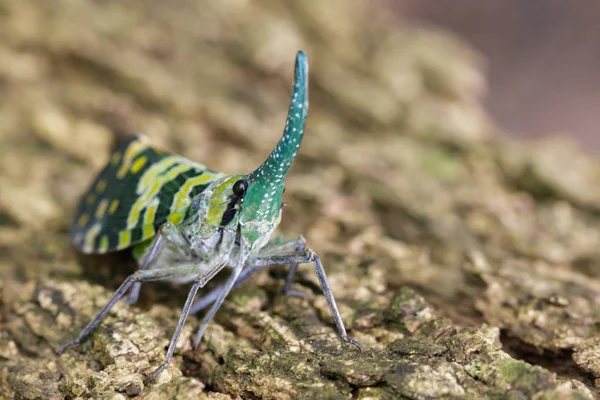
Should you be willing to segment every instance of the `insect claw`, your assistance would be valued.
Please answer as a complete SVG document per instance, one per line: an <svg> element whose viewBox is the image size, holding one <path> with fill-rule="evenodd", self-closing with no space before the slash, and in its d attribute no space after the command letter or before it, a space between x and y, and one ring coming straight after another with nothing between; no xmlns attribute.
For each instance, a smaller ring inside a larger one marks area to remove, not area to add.
<svg viewBox="0 0 600 400"><path fill-rule="evenodd" d="M169 364L167 363L162 363L153 373L151 379L153 381L155 381L157 377Z"/></svg>
<svg viewBox="0 0 600 400"><path fill-rule="evenodd" d="M81 342L77 339L75 340L73 340L61 346L58 351L59 355L64 353L67 349L73 345L78 344Z"/></svg>
<svg viewBox="0 0 600 400"><path fill-rule="evenodd" d="M199 331L196 335L194 339L192 345L192 349L196 351L199 346L202 336L201 332Z"/></svg>
<svg viewBox="0 0 600 400"><path fill-rule="evenodd" d="M362 354L364 351L364 347L357 341L349 337L342 337L343 340L347 343L351 344L357 348Z"/></svg>

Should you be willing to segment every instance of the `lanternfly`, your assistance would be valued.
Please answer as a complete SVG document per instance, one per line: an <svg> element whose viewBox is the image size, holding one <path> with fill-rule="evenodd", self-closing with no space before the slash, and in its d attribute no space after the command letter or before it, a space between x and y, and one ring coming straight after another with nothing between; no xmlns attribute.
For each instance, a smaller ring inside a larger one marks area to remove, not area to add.
<svg viewBox="0 0 600 400"><path fill-rule="evenodd" d="M296 59L293 93L283 136L272 152L259 168L248 174L225 175L179 156L171 155L151 148L142 136L133 137L118 148L82 199L71 230L71 240L81 252L97 254L132 248L139 257L140 269L126 279L101 310L76 339L64 345L61 350L83 341L102 320L117 301L128 293L127 301L135 303L142 282L162 280L193 283L171 340L164 363L153 373L154 378L169 364L187 316L212 304L200 325L193 343L197 347L207 326L232 288L260 269L274 265L291 264L283 292L288 292L299 263L313 263L341 339L362 349L358 342L348 337L319 257L307 247L303 236L287 241L268 241L280 221L285 176L300 147L308 110L308 62L305 53L298 52ZM196 292L226 266L232 267L232 272L225 284L209 293L194 304Z"/></svg>

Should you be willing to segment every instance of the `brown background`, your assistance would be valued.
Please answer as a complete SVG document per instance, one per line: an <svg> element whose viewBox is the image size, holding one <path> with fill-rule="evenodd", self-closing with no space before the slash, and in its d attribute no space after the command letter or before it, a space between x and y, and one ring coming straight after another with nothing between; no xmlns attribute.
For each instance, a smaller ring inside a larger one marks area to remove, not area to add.
<svg viewBox="0 0 600 400"><path fill-rule="evenodd" d="M521 1L517 0L495 1L462 0L458 8L455 2L442 2L433 0L415 1L388 1L387 6L412 19L453 31L481 52L485 57L490 88L484 103L497 124L510 134L517 136L538 136L551 134L570 135L597 153L600 148L600 136L598 129L600 122L600 3L591 1Z"/></svg>

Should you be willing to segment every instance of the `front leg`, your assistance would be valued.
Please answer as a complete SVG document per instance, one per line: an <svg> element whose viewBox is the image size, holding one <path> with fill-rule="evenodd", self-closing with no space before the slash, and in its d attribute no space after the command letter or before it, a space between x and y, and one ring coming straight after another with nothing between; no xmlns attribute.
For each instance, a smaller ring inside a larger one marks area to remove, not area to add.
<svg viewBox="0 0 600 400"><path fill-rule="evenodd" d="M245 253L240 253L238 261L231 274L221 291L218 294L210 310L204 317L201 323L193 342L193 348L196 349L208 324L212 319L218 310L238 279L243 269L247 256ZM239 247L244 250L243 243Z"/></svg>
<svg viewBox="0 0 600 400"><path fill-rule="evenodd" d="M207 294L202 296L199 300L194 303L190 310L190 314L195 314L201 311L207 307L211 304L216 301L220 294L225 288L225 284L224 284L212 290ZM239 287L244 281L256 272L262 270L266 266L261 266L257 267L253 266L248 266L244 268L233 285L232 289Z"/></svg>
<svg viewBox="0 0 600 400"><path fill-rule="evenodd" d="M275 240L269 242L258 255L265 256L291 251L300 252L304 250L306 246L306 241L303 236L299 236L291 240L282 242ZM207 294L202 296L191 308L190 313L195 314L206 308L216 300L223 289L225 285L221 285ZM233 289L239 287L247 279L256 272L273 265L259 265L261 266L248 265L242 271L234 284ZM292 263L283 288L282 293L292 295L303 298L305 298L305 294L298 292L290 291L290 287L298 267L298 263Z"/></svg>
<svg viewBox="0 0 600 400"><path fill-rule="evenodd" d="M326 298L329 307L335 322L338 334L342 340L355 346L363 352L363 346L355 340L347 336L347 333L336 304L335 299L333 294L320 258L310 248L300 252L264 255L259 255L249 259L248 263L257 267L267 267L273 265L287 264L312 263L315 265L315 270L322 290Z"/></svg>
<svg viewBox="0 0 600 400"><path fill-rule="evenodd" d="M300 297L304 297L304 295L295 291L290 291L291 286L299 265L299 263L291 263L290 267L282 292L284 294L290 294L295 295ZM295 252L303 252L306 248L306 241L304 237L300 236L295 248Z"/></svg>
<svg viewBox="0 0 600 400"><path fill-rule="evenodd" d="M200 287L202 287L204 283L201 279L194 280L194 282L189 292L171 340L165 357L165 361L155 370L151 378L155 380L159 373L165 369L170 363L172 358L178 341L191 308L196 294Z"/></svg>
<svg viewBox="0 0 600 400"><path fill-rule="evenodd" d="M306 239L302 236L298 236L298 237L280 244L276 244L272 242L268 243L261 251L258 255L265 256L281 253L289 251L302 252L306 249ZM305 297L300 293L290 291L291 286L299 265L299 263L291 263L290 267L282 292L284 294L291 294L300 297Z"/></svg>

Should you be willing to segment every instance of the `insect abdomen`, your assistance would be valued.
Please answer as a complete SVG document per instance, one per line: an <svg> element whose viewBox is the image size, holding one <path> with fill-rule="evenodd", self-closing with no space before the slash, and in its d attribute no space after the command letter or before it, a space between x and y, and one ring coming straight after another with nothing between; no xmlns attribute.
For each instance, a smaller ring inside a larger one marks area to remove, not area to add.
<svg viewBox="0 0 600 400"><path fill-rule="evenodd" d="M112 154L110 160L81 199L71 230L71 240L78 249L85 253L102 253L124 249L153 237L160 226L168 220L178 225L184 218L193 197L199 194L213 181L224 175L211 170L200 164L155 149L149 146L143 136L134 136L123 143Z"/></svg>

